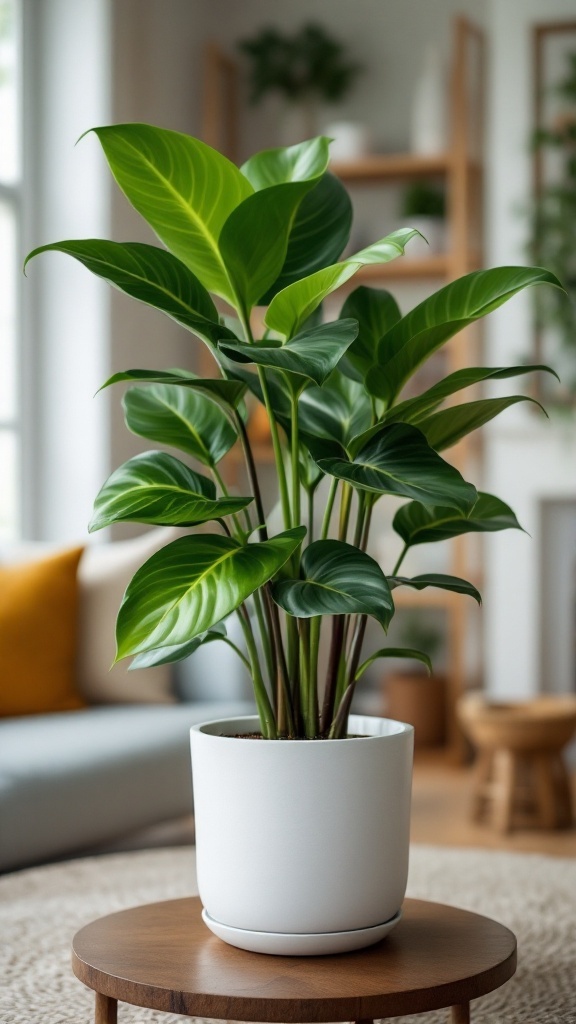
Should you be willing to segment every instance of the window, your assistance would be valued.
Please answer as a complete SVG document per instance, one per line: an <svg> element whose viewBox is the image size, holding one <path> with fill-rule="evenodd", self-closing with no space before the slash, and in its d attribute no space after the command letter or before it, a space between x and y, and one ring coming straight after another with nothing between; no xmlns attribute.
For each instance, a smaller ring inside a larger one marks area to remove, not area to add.
<svg viewBox="0 0 576 1024"><path fill-rule="evenodd" d="M19 447L18 370L20 247L20 187L21 173L20 144L20 73L21 61L20 30L20 9L18 0L0 0L0 539L9 539L19 534L20 504Z"/></svg>

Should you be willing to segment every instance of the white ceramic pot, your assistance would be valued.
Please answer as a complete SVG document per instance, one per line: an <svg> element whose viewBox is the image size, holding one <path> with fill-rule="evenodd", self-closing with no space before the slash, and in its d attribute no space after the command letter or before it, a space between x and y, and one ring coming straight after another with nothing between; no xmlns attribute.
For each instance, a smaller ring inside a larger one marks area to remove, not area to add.
<svg viewBox="0 0 576 1024"><path fill-rule="evenodd" d="M401 907L407 881L413 738L413 726L386 719L351 716L349 730L353 738L331 741L271 741L241 738L241 734L259 732L258 718L231 719L193 726L191 736L199 892L208 925L230 943L259 951L318 953L357 948L378 940L391 926Z"/></svg>

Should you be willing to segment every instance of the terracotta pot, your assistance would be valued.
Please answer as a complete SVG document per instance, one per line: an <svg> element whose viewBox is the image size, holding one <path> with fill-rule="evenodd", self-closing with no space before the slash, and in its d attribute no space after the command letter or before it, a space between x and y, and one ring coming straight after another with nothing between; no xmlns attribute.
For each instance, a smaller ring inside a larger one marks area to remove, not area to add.
<svg viewBox="0 0 576 1024"><path fill-rule="evenodd" d="M446 725L446 679L440 675L427 676L423 673L398 673L389 673L385 679L384 689L386 702L385 707L386 713L390 718L411 724L414 728L414 743L416 748L431 747L442 745L445 741Z"/></svg>

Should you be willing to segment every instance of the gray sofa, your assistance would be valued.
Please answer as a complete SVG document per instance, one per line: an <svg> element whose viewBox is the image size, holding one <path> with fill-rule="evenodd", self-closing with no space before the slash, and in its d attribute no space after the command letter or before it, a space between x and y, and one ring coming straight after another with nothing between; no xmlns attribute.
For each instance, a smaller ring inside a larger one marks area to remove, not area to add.
<svg viewBox="0 0 576 1024"><path fill-rule="evenodd" d="M189 726L200 721L253 713L249 676L228 646L218 643L206 645L183 663L130 672L125 661L110 669L114 656L114 622L124 589L135 571L157 548L178 536L178 530L152 531L131 540L88 546L78 567L79 607L76 676L77 690L88 706L81 710L0 717L0 872L93 850L139 831L192 814L192 795L189 744ZM0 562L7 563L43 559L55 546L34 543L0 548ZM0 687L4 671L0 660Z"/></svg>

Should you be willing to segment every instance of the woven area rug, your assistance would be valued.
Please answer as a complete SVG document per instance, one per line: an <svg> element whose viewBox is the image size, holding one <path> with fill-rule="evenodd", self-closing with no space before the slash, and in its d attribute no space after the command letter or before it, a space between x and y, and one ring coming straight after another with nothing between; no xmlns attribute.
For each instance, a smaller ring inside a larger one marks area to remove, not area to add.
<svg viewBox="0 0 576 1024"><path fill-rule="evenodd" d="M75 979L70 969L70 942L76 930L96 917L136 904L195 894L193 850L183 848L118 854L83 859L20 872L0 878L0 1024L87 1024L93 1020L93 994ZM408 896L446 902L491 916L512 928L519 940L519 967L517 975L501 989L471 1004L473 1024L576 1024L576 861L538 855L413 846ZM121 1004L119 1024L175 1024L189 1018L156 1012ZM412 1024L438 1024L448 1019L448 1010L395 1019Z"/></svg>

